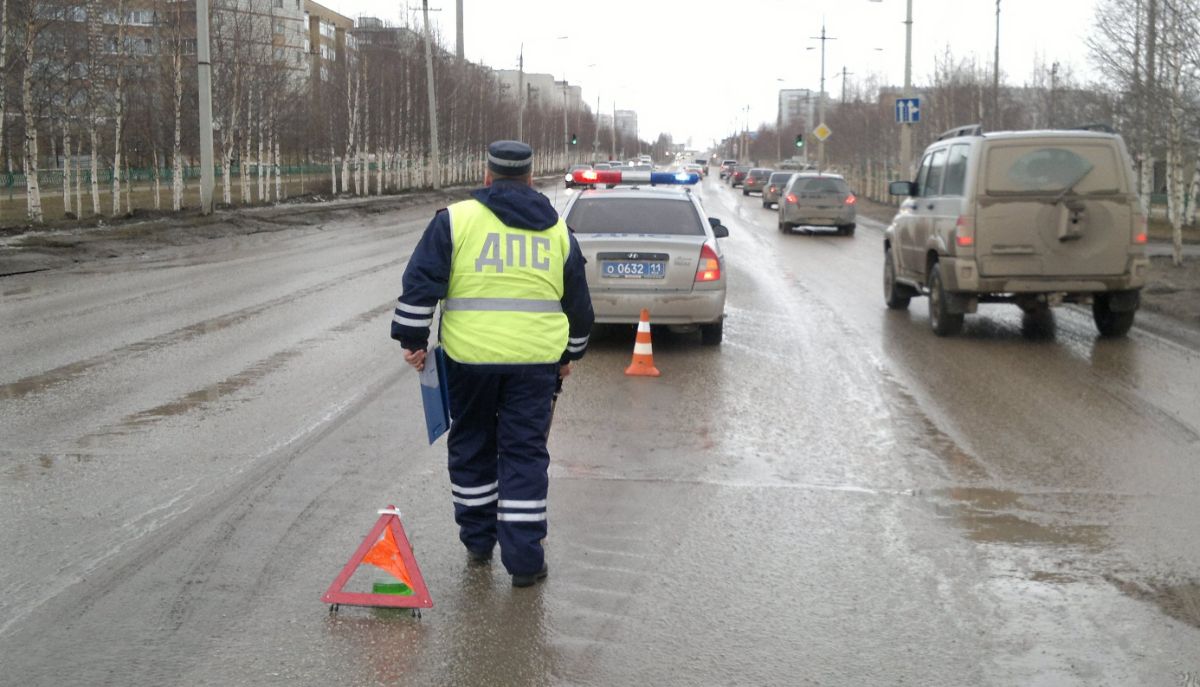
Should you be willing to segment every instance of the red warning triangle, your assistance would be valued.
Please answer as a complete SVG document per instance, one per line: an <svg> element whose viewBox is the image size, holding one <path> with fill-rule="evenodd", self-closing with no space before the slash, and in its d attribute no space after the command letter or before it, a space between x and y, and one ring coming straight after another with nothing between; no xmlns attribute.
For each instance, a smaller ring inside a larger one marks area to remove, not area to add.
<svg viewBox="0 0 1200 687"><path fill-rule="evenodd" d="M325 603L345 605L400 608L431 608L433 603L423 579L400 520L399 512L393 505L384 510L379 511L381 516L321 599ZM397 593L371 593L342 591L344 586L362 563L368 563L388 572L397 579Z"/></svg>

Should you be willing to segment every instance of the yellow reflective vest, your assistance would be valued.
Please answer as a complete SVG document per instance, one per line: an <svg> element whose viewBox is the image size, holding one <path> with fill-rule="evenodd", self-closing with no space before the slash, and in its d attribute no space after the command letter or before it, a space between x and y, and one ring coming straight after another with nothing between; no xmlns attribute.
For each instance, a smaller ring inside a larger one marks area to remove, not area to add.
<svg viewBox="0 0 1200 687"><path fill-rule="evenodd" d="M470 364L526 364L557 363L566 349L569 325L561 306L564 266L570 250L570 241L564 221L560 218L555 226L541 231L508 227L480 201L469 199L448 206L452 243L451 269L447 295L443 302L440 338L446 352L453 360Z"/></svg>

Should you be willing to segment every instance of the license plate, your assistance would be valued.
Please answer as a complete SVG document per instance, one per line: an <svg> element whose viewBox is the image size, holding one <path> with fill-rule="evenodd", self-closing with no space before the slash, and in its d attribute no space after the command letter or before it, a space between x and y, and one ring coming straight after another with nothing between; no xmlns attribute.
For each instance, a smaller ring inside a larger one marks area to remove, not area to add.
<svg viewBox="0 0 1200 687"><path fill-rule="evenodd" d="M606 278L631 279L660 279L665 278L666 263L661 261L601 261L601 275Z"/></svg>

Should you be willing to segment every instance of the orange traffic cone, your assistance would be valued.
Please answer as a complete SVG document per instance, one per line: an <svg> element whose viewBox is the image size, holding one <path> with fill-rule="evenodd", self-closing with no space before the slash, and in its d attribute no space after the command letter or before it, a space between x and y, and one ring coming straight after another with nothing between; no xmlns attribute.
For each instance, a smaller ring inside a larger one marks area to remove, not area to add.
<svg viewBox="0 0 1200 687"><path fill-rule="evenodd" d="M654 365L653 360L649 314L648 309L643 308L641 312L631 364L624 373L630 376L643 376L658 377L661 373Z"/></svg>

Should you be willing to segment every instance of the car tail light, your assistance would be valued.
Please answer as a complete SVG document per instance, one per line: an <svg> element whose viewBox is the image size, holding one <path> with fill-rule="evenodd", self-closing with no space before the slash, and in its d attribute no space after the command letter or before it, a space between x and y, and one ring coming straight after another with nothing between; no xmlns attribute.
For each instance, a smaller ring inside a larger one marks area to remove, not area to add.
<svg viewBox="0 0 1200 687"><path fill-rule="evenodd" d="M854 205L857 200L855 195L851 193L852 194L848 194L844 201L845 205Z"/></svg>
<svg viewBox="0 0 1200 687"><path fill-rule="evenodd" d="M791 204L796 204L798 199L795 194L789 193L786 197L787 202Z"/></svg>
<svg viewBox="0 0 1200 687"><path fill-rule="evenodd" d="M775 186L770 186L769 188L769 192L771 193L775 193L777 190Z"/></svg>
<svg viewBox="0 0 1200 687"><path fill-rule="evenodd" d="M973 247L975 242L974 231L975 227L973 217L965 216L959 216L956 222L956 236L955 241L957 246L962 247Z"/></svg>
<svg viewBox="0 0 1200 687"><path fill-rule="evenodd" d="M1146 244L1148 241L1148 218L1144 215L1137 215L1135 221L1133 239L1133 244Z"/></svg>
<svg viewBox="0 0 1200 687"><path fill-rule="evenodd" d="M721 268L719 258L712 246L706 243L701 248L699 262L695 278L695 282L707 282L716 281L721 278Z"/></svg>

